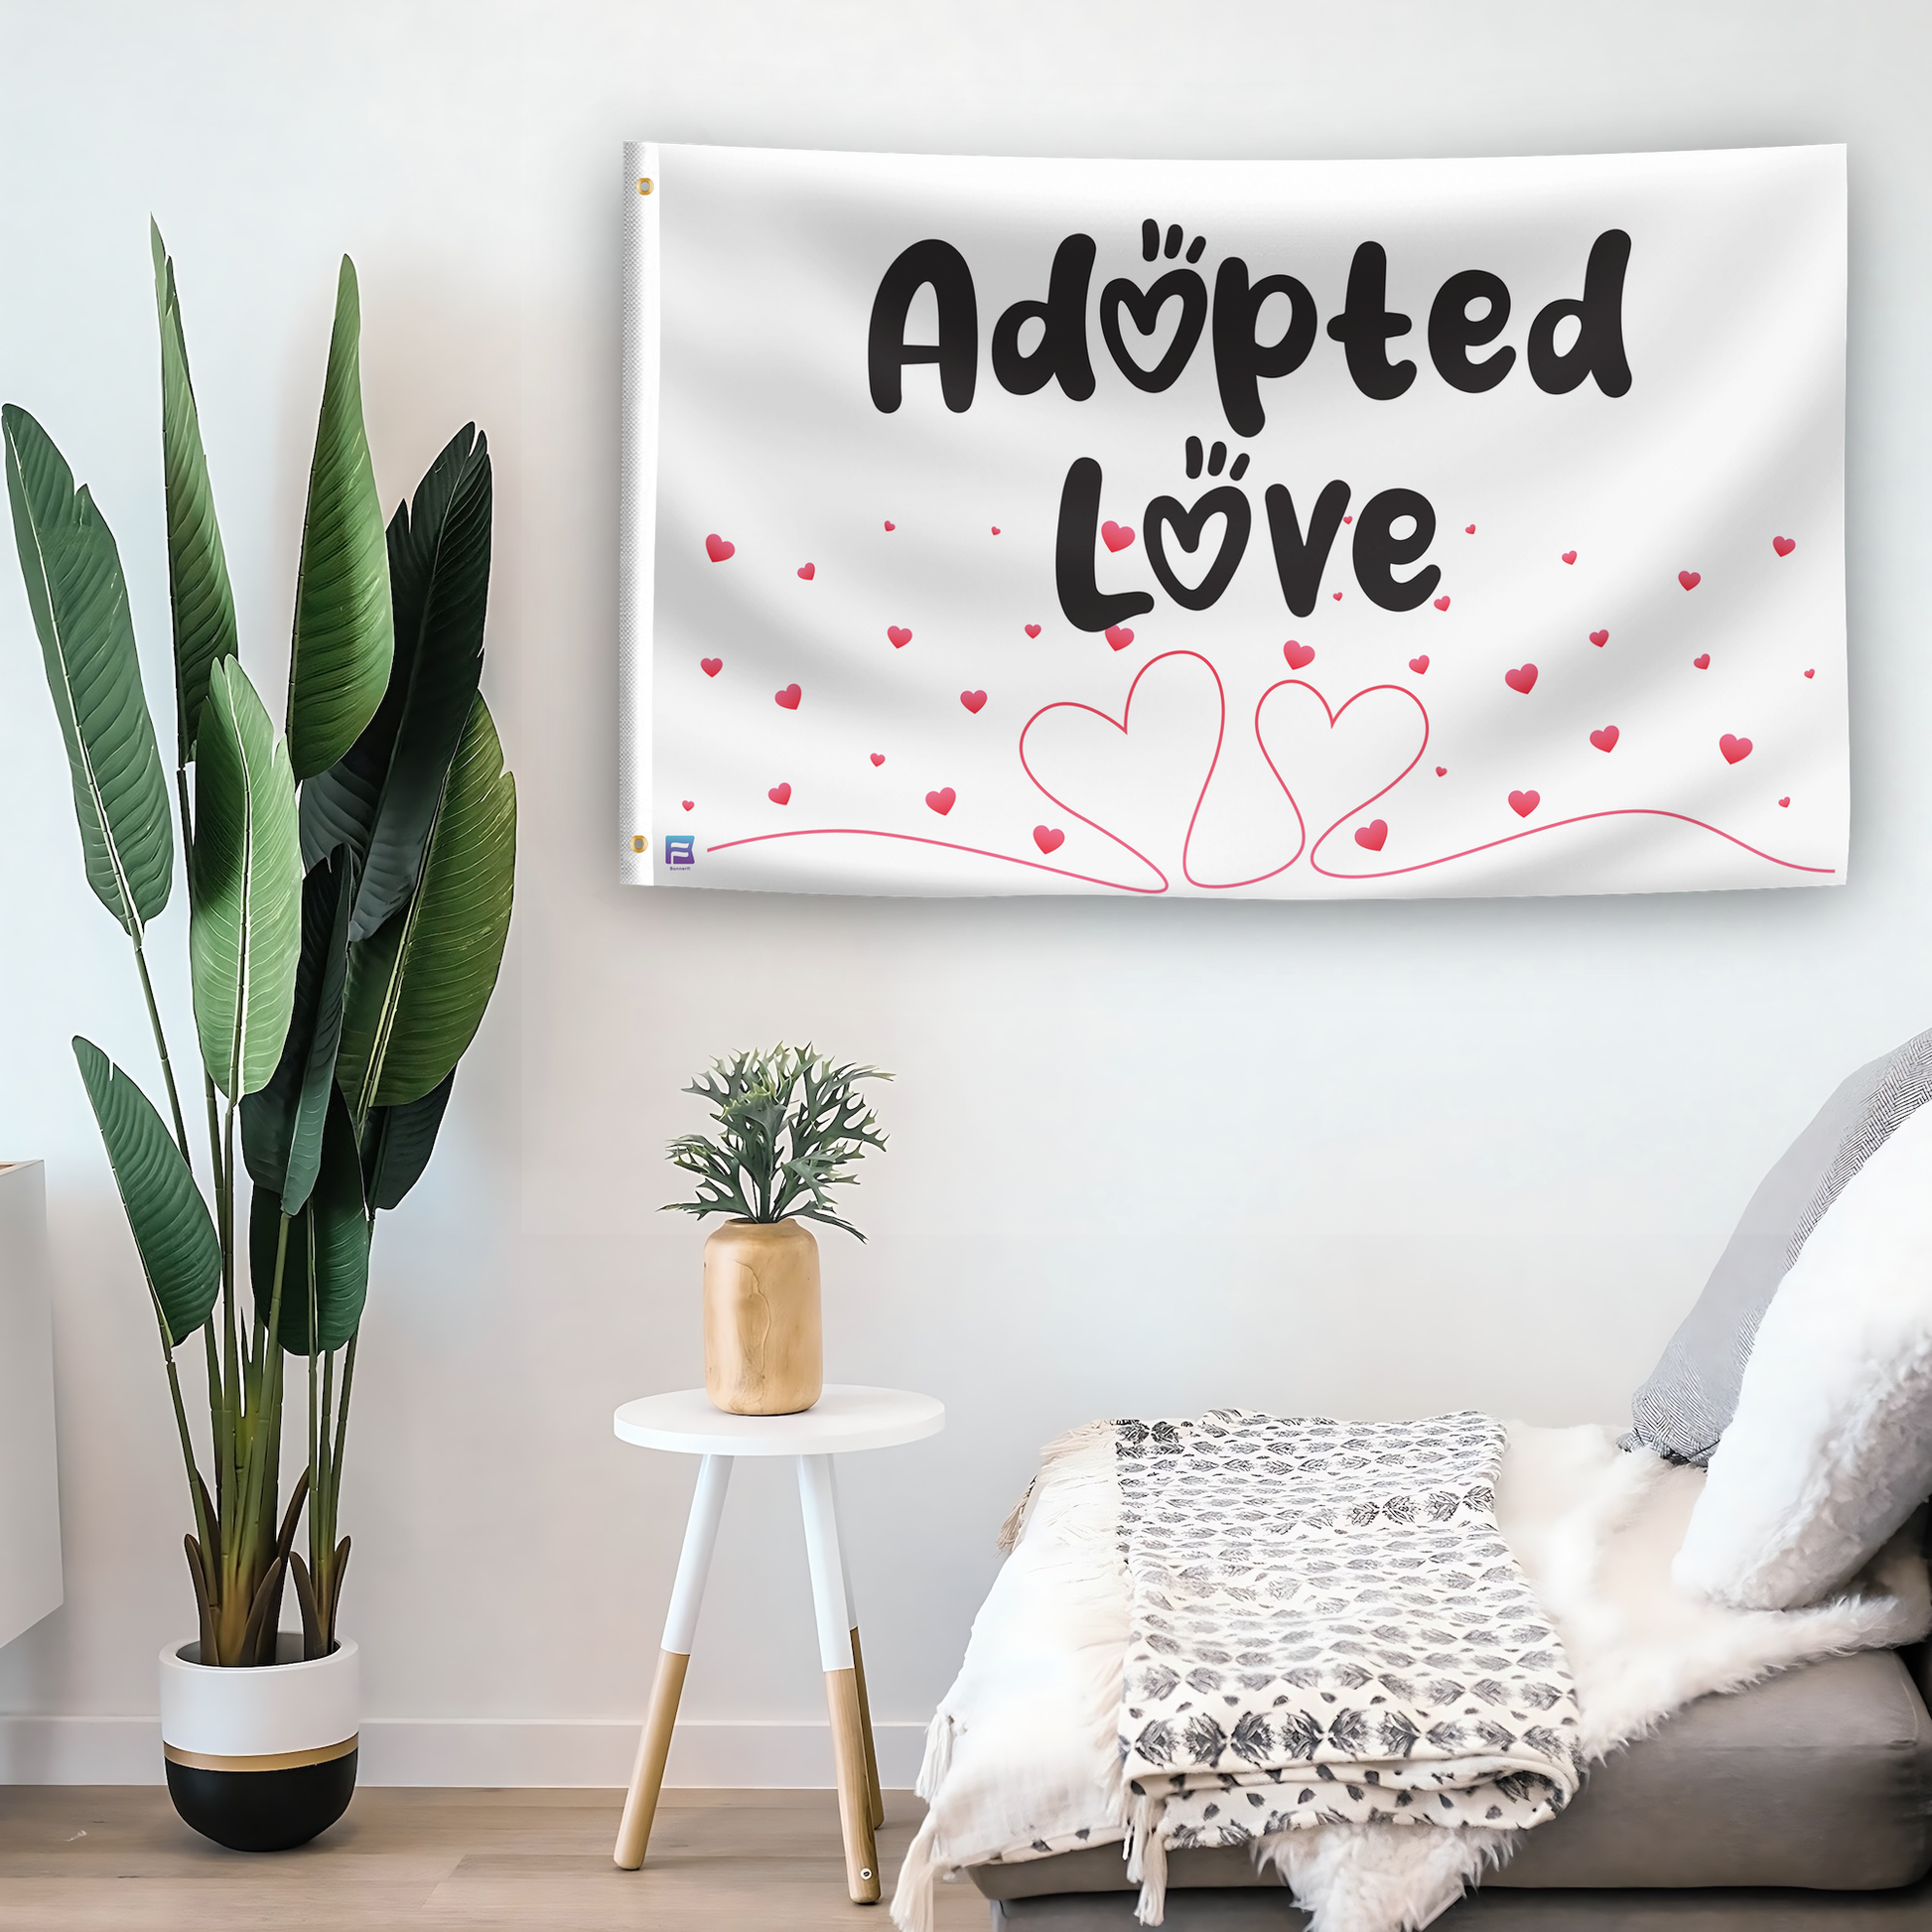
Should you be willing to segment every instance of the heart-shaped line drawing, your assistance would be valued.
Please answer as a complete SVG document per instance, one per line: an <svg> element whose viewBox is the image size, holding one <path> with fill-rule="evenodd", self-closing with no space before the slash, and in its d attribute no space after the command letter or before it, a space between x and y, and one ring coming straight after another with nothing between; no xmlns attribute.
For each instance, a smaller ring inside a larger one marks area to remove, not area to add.
<svg viewBox="0 0 1932 1932"><path fill-rule="evenodd" d="M987 702L987 693L983 690L965 690L960 693L960 702L969 713L978 714Z"/></svg>
<svg viewBox="0 0 1932 1932"><path fill-rule="evenodd" d="M705 537L705 547L710 560L715 563L720 563L729 559L735 554L735 544L714 532Z"/></svg>
<svg viewBox="0 0 1932 1932"><path fill-rule="evenodd" d="M1704 652L1692 660L1695 668L1702 670L1709 670L1712 661L1710 652Z"/></svg>
<svg viewBox="0 0 1932 1932"><path fill-rule="evenodd" d="M1504 672L1504 680L1507 686L1520 694L1527 695L1533 690L1538 678L1538 668L1533 662Z"/></svg>
<svg viewBox="0 0 1932 1932"><path fill-rule="evenodd" d="M1036 639L1041 634L1041 626L1036 623L1027 623L1024 627L1026 634L1031 638Z"/></svg>
<svg viewBox="0 0 1932 1932"><path fill-rule="evenodd" d="M1353 835L1357 845L1369 851L1379 853L1386 843L1388 828L1386 820L1377 817L1368 826L1356 828Z"/></svg>
<svg viewBox="0 0 1932 1932"><path fill-rule="evenodd" d="M1508 795L1508 804L1520 816L1526 818L1534 812L1540 803L1540 793L1532 788L1525 790L1512 790Z"/></svg>
<svg viewBox="0 0 1932 1932"><path fill-rule="evenodd" d="M1410 670L1418 675L1426 674L1429 668L1431 660L1427 653L1412 657L1408 662Z"/></svg>
<svg viewBox="0 0 1932 1932"><path fill-rule="evenodd" d="M1116 651L1124 649L1134 641L1135 632L1127 625L1114 625L1108 627L1104 634L1111 647Z"/></svg>
<svg viewBox="0 0 1932 1932"><path fill-rule="evenodd" d="M1450 608L1451 598L1446 594L1434 600L1434 607L1440 612L1446 612Z"/></svg>
<svg viewBox="0 0 1932 1932"><path fill-rule="evenodd" d="M1749 756L1753 748L1751 740L1726 733L1719 739L1719 749L1727 763L1733 765L1741 761Z"/></svg>
<svg viewBox="0 0 1932 1932"><path fill-rule="evenodd" d="M1299 671L1306 668L1313 662L1316 654L1314 648L1291 639L1286 641L1283 647L1284 657L1291 667Z"/></svg>
<svg viewBox="0 0 1932 1932"><path fill-rule="evenodd" d="M1588 632L1588 639L1591 644L1600 648L1607 643L1609 635L1608 629L1599 629Z"/></svg>
<svg viewBox="0 0 1932 1932"><path fill-rule="evenodd" d="M1102 523L1100 535L1108 550L1115 553L1132 545L1135 540L1135 533L1133 529L1110 519Z"/></svg>
<svg viewBox="0 0 1932 1932"><path fill-rule="evenodd" d="M1773 548L1778 557L1782 558L1789 555L1796 547L1795 540L1779 535L1772 539Z"/></svg>
<svg viewBox="0 0 1932 1932"><path fill-rule="evenodd" d="M815 578L815 564L808 562L798 568L796 574L799 579L809 582Z"/></svg>
<svg viewBox="0 0 1932 1932"><path fill-rule="evenodd" d="M1620 737L1619 729L1612 725L1589 732L1589 741L1593 747L1606 754L1613 751Z"/></svg>
<svg viewBox="0 0 1932 1932"><path fill-rule="evenodd" d="M1679 571L1678 580L1683 589L1687 592L1694 590L1701 582L1701 573L1693 571Z"/></svg>
<svg viewBox="0 0 1932 1932"><path fill-rule="evenodd" d="M800 685L794 682L774 693L774 699L777 705L788 710L798 710L802 694Z"/></svg>
<svg viewBox="0 0 1932 1932"><path fill-rule="evenodd" d="M784 781L768 789L767 796L773 802L782 806L788 804L792 794L792 787L788 781Z"/></svg>
<svg viewBox="0 0 1932 1932"><path fill-rule="evenodd" d="M1578 552L1574 549L1562 553L1562 560L1565 564L1574 566L1577 560Z"/></svg>
<svg viewBox="0 0 1932 1932"><path fill-rule="evenodd" d="M701 668L707 677L715 678L723 668L723 659L718 657L705 657L700 660Z"/></svg>
<svg viewBox="0 0 1932 1932"><path fill-rule="evenodd" d="M1330 707L1323 693L1304 679L1283 680L1264 691L1255 708L1252 727L1262 755L1295 811L1311 868L1325 877L1347 878L1352 875L1333 873L1319 863L1319 850L1327 838L1371 804L1395 788L1423 760L1431 730L1428 709L1411 689L1391 684L1373 685L1355 692L1338 707ZM1270 752L1262 728L1262 713L1274 692L1292 687L1308 691L1321 706L1331 733L1354 705L1380 691L1395 692L1416 709L1422 732L1413 756L1390 780L1337 816L1310 841L1308 824L1300 803ZM1277 871L1285 871L1301 857L1301 847L1295 856Z"/></svg>
<svg viewBox="0 0 1932 1932"><path fill-rule="evenodd" d="M1042 824L1034 828L1033 835L1035 845L1043 855L1049 855L1058 849L1064 842L1065 834L1062 829L1049 827Z"/></svg>
<svg viewBox="0 0 1932 1932"><path fill-rule="evenodd" d="M942 816L949 813L956 801L957 794L953 787L948 786L935 790L929 790L925 795L925 802L931 810Z"/></svg>
<svg viewBox="0 0 1932 1932"><path fill-rule="evenodd" d="M889 639L895 648L901 648L911 640L912 634L911 629L897 625L889 625L887 632Z"/></svg>
<svg viewBox="0 0 1932 1932"><path fill-rule="evenodd" d="M882 766L885 761L885 755L873 753L870 756L870 760L875 767Z"/></svg>

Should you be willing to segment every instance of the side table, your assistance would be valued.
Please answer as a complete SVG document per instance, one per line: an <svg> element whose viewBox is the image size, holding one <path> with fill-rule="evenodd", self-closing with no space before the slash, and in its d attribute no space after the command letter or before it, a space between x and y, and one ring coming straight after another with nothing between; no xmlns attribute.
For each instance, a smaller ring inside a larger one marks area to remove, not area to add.
<svg viewBox="0 0 1932 1932"><path fill-rule="evenodd" d="M647 1713L613 1857L620 1867L633 1869L642 1864L659 1796L700 1606L734 1460L741 1456L792 1456L796 1470L831 1727L849 1892L854 1902L875 1903L882 1896L874 1835L884 1816L852 1586L840 1543L833 1457L838 1453L903 1445L935 1435L944 1427L944 1405L921 1394L864 1386L828 1385L812 1410L777 1417L735 1416L716 1410L702 1388L628 1401L615 1412L614 1433L625 1443L703 1457L684 1538Z"/></svg>

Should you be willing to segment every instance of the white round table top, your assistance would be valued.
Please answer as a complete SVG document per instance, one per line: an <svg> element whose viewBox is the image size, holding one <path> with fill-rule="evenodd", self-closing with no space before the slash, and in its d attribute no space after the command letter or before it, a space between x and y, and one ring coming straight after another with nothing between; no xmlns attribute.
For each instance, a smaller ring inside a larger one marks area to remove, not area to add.
<svg viewBox="0 0 1932 1932"><path fill-rule="evenodd" d="M739 1416L717 1410L702 1387L642 1397L620 1406L614 1414L614 1433L625 1443L678 1452L735 1456L762 1456L828 1454L899 1446L939 1434L945 1424L944 1406L936 1399L919 1393L865 1386L828 1384L811 1410L777 1416Z"/></svg>

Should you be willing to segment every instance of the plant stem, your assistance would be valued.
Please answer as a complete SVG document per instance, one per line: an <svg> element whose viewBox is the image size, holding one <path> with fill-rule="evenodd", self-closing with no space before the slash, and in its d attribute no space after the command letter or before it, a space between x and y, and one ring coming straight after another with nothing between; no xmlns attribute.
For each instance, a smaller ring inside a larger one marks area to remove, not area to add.
<svg viewBox="0 0 1932 1932"><path fill-rule="evenodd" d="M133 950L168 1094L177 1142L184 1160L190 1162L189 1144L170 1056L141 939L136 938Z"/></svg>

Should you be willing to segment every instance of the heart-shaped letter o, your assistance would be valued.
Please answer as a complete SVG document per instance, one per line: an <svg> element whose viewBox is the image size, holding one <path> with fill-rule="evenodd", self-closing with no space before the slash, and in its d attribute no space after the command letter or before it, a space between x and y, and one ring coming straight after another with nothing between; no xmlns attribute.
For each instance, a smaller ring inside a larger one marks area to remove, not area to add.
<svg viewBox="0 0 1932 1932"><path fill-rule="evenodd" d="M1243 556L1252 526L1252 511L1243 491L1231 485L1222 485L1205 492L1190 509L1167 494L1153 499L1147 507L1144 526L1149 562L1167 595L1187 610L1202 611L1211 607L1225 591ZM1218 512L1227 520L1218 554L1198 585L1188 588L1173 572L1166 556L1164 529L1171 524L1182 549L1191 554L1199 549L1207 521Z"/></svg>
<svg viewBox="0 0 1932 1932"><path fill-rule="evenodd" d="M1099 311L1102 334L1118 367L1131 383L1146 392L1164 391L1176 380L1200 339L1208 311L1207 291L1200 275L1189 267L1163 274L1145 293L1126 278L1109 281L1101 294ZM1163 307L1176 297L1181 303L1181 314L1173 339L1154 368L1143 368L1126 348L1120 325L1120 310L1125 308L1132 314L1136 329L1143 338L1152 338L1158 329Z"/></svg>

